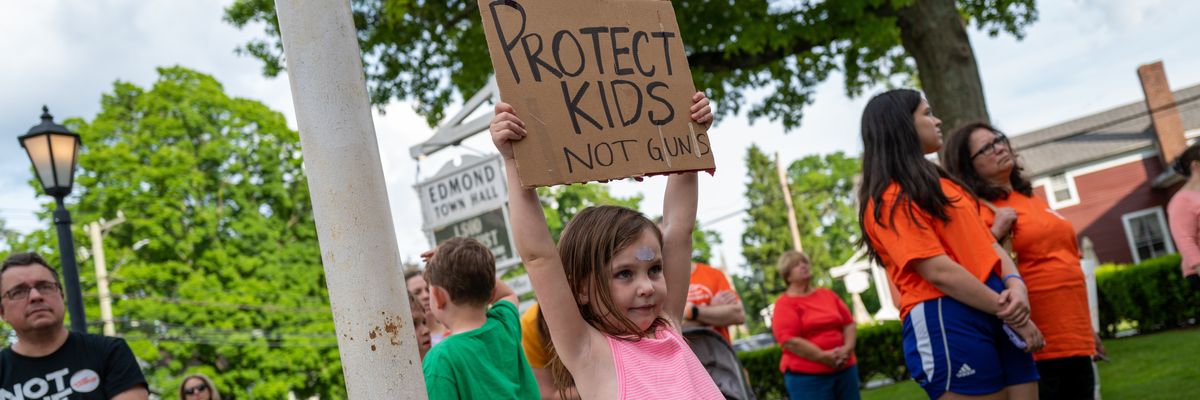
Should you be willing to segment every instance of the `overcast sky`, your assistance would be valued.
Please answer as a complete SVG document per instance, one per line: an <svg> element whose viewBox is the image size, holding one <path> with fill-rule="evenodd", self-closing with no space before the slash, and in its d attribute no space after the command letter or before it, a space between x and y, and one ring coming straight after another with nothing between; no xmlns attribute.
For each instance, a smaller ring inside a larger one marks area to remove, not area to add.
<svg viewBox="0 0 1200 400"><path fill-rule="evenodd" d="M221 21L222 11L229 1L189 1L100 0L81 2L50 1L0 2L0 185L0 215L10 227L25 232L51 224L33 216L38 204L48 202L25 183L31 176L28 161L16 138L38 122L41 104L47 104L58 121L68 117L92 118L99 110L99 99L119 79L147 88L155 81L157 66L180 65L214 75L231 95L259 100L286 115L294 130L295 121L287 77L263 78L259 61L234 54L235 47L263 34L261 25L240 31ZM977 30L970 33L993 122L1006 132L1017 134L1142 99L1135 69L1140 64L1163 59L1172 87L1176 89L1200 83L1200 55L1195 44L1195 16L1200 14L1200 1L1067 0L1039 2L1040 17L1021 42L1006 34L993 38ZM717 176L702 178L699 217L702 224L744 209L745 150L752 143L781 154L784 160L837 151L859 154L858 121L866 98L846 98L839 75L819 86L815 103L804 109L804 126L786 134L780 125L760 120L752 127L744 117L721 120L711 133L718 167ZM465 148L445 151L419 163L408 157L408 147L430 138L433 130L412 112L412 103L395 102L387 106L386 116L374 116L402 259L412 259L429 245L419 230L420 210L412 184L420 177L426 177L459 154L495 152L483 134L465 142ZM659 215L665 178L653 178L641 183L615 183L612 190L622 195L645 193L644 212ZM720 249L732 267L740 264L741 215L706 225L721 232L725 242ZM137 218L136 210L124 210L130 218Z"/></svg>

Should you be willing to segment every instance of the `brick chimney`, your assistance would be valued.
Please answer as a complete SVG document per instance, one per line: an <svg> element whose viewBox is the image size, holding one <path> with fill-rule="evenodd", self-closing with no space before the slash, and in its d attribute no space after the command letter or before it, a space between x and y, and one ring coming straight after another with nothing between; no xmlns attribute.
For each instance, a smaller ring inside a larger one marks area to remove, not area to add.
<svg viewBox="0 0 1200 400"><path fill-rule="evenodd" d="M1183 151L1187 147L1181 115L1176 105L1174 95L1170 89L1162 61L1152 63L1139 66L1137 70L1145 96L1146 104L1151 115L1152 123L1161 159L1165 166L1169 166Z"/></svg>

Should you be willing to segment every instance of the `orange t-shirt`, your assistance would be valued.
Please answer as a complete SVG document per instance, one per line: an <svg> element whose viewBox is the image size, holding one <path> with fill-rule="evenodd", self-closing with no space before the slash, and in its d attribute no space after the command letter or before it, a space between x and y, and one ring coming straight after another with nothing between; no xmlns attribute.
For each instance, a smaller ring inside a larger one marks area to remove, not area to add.
<svg viewBox="0 0 1200 400"><path fill-rule="evenodd" d="M539 308L538 304L535 303L521 315L520 322L523 349L531 368L545 368L549 362L551 358L546 349L538 328L537 316Z"/></svg>
<svg viewBox="0 0 1200 400"><path fill-rule="evenodd" d="M1017 266L1028 289L1032 319L1045 337L1046 346L1034 355L1037 360L1094 355L1094 341L1085 279L1080 264L1080 257L1074 229L1071 223L1052 209L1045 200L1013 192L1007 199L992 202L997 207L1011 207L1017 212L1017 219L1012 231L1013 249L1017 256ZM994 221L995 213L985 207L982 211L985 222L990 226Z"/></svg>
<svg viewBox="0 0 1200 400"><path fill-rule="evenodd" d="M708 305L716 294L722 291L732 291L736 297L736 292L731 286L724 273L717 269L702 263L695 263L696 269L691 273L687 301L694 305ZM728 326L711 327L724 337L727 341L731 341Z"/></svg>
<svg viewBox="0 0 1200 400"><path fill-rule="evenodd" d="M971 195L952 181L943 178L939 181L942 191L952 203L945 208L949 221L944 222L924 212L916 205L907 200L895 208L895 219L892 218L893 205L897 203L900 186L893 181L884 192L878 221L874 216L875 205L873 199L866 207L863 224L872 246L878 252L890 279L900 292L901 314L902 319L918 303L946 296L927 281L916 271L914 262L942 255L947 256L983 282L993 273L1000 275L1000 259L992 246L996 242L980 214L981 205Z"/></svg>

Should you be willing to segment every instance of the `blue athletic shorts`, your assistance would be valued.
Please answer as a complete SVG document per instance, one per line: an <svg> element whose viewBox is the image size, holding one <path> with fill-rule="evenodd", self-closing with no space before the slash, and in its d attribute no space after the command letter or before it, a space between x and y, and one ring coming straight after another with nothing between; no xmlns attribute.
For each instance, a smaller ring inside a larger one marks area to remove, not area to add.
<svg viewBox="0 0 1200 400"><path fill-rule="evenodd" d="M1003 322L998 318L959 302L947 296L917 304L903 320L903 342L906 364L912 376L933 400L948 392L967 395L983 395L997 392L1008 386L1039 380L1033 357L1013 344L1003 329ZM1003 288L1003 282L993 274L985 283L999 294Z"/></svg>

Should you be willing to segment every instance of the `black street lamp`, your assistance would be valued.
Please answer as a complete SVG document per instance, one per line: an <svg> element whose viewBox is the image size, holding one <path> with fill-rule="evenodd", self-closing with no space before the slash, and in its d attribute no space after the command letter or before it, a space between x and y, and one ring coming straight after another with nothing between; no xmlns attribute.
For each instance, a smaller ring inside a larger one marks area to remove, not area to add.
<svg viewBox="0 0 1200 400"><path fill-rule="evenodd" d="M57 206L53 214L59 240L60 258L64 275L72 330L78 332L86 332L86 321L71 229L70 215L64 204L64 199L72 191L74 171L79 147L81 143L80 136L55 123L47 107L43 106L42 122L30 129L28 133L18 138L29 157L45 193L54 197Z"/></svg>

